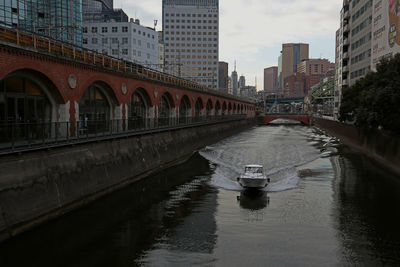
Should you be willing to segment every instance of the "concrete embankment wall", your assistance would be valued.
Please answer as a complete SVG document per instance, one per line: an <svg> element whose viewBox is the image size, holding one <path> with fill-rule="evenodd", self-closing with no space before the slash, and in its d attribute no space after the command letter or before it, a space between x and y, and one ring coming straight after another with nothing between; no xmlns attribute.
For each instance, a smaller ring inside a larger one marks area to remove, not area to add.
<svg viewBox="0 0 400 267"><path fill-rule="evenodd" d="M251 119L168 131L132 137L85 144L0 158L0 241L8 238L38 224L74 209L146 176L188 158L194 151L249 128L255 125L255 120Z"/></svg>
<svg viewBox="0 0 400 267"><path fill-rule="evenodd" d="M343 143L356 150L375 160L398 175L400 175L400 137L389 134L382 131L376 130L360 131L354 126L334 121L318 118L314 118L314 125L332 135L340 138Z"/></svg>

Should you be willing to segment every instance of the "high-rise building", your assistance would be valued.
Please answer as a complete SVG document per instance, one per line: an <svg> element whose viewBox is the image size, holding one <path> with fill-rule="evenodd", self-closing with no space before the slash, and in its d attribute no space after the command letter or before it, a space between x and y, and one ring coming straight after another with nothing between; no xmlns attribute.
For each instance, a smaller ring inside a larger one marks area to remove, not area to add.
<svg viewBox="0 0 400 267"><path fill-rule="evenodd" d="M113 0L82 0L83 22L128 22L128 17L126 13L121 9L114 9L113 4Z"/></svg>
<svg viewBox="0 0 400 267"><path fill-rule="evenodd" d="M164 72L164 67L165 61L164 63L165 58L164 51L165 51L165 47L162 35L162 31L158 31L158 38L159 42L158 45L158 53L159 61L158 63L159 65L157 69L162 72Z"/></svg>
<svg viewBox="0 0 400 267"><path fill-rule="evenodd" d="M11 27L15 27L24 30L34 32L41 35L48 36L54 39L75 44L80 46L82 43L82 33L81 29L82 23L82 4L81 0L20 0L18 1L0 1L0 24L1 24Z"/></svg>
<svg viewBox="0 0 400 267"><path fill-rule="evenodd" d="M337 42L336 47L339 54L336 63L338 67L336 88L335 89L335 102L334 115L337 119L339 112L343 89L353 85L359 79L365 76L371 69L371 50L372 28L373 0L360 0L354 1L344 0L342 9L340 15L341 19L340 24L340 28L337 34ZM383 10L382 7L383 2L387 5L387 1L378 1L377 2L376 14ZM377 35L373 38L382 39L383 33L378 31ZM382 14L376 22L377 26L383 19ZM385 14L387 14L389 9L385 8ZM389 23L384 27L390 28ZM387 47L387 39L384 46ZM387 32L386 36L390 36Z"/></svg>
<svg viewBox="0 0 400 267"><path fill-rule="evenodd" d="M239 77L238 86L240 88L242 88L246 86L246 80L244 75L242 75Z"/></svg>
<svg viewBox="0 0 400 267"><path fill-rule="evenodd" d="M85 22L83 29L83 46L91 50L94 50L100 53L106 54L129 61L136 62L143 64L155 69L159 66L159 55L158 51L159 47L158 34L154 29L140 25L138 20L129 22Z"/></svg>
<svg viewBox="0 0 400 267"><path fill-rule="evenodd" d="M281 93L283 92L282 75L282 52L281 50L280 55L278 58L278 92Z"/></svg>
<svg viewBox="0 0 400 267"><path fill-rule="evenodd" d="M227 93L228 93L228 63L226 62L219 62L218 73L218 89Z"/></svg>
<svg viewBox="0 0 400 267"><path fill-rule="evenodd" d="M171 74L180 76L213 88L218 88L219 34L219 0L163 0L162 5L163 11L163 32L165 47L165 52L166 72Z"/></svg>
<svg viewBox="0 0 400 267"><path fill-rule="evenodd" d="M276 66L272 66L274 67L265 68L264 71L264 91L267 95L270 94L277 94L278 92L278 67Z"/></svg>
<svg viewBox="0 0 400 267"><path fill-rule="evenodd" d="M309 58L309 44L297 43L288 43L282 45L282 73L281 82L282 86L286 78L297 72L297 65L302 61Z"/></svg>
<svg viewBox="0 0 400 267"><path fill-rule="evenodd" d="M238 86L238 75L236 71L236 65L235 63L235 68L231 75L231 79L232 93L233 95L238 96L240 92L239 93Z"/></svg>

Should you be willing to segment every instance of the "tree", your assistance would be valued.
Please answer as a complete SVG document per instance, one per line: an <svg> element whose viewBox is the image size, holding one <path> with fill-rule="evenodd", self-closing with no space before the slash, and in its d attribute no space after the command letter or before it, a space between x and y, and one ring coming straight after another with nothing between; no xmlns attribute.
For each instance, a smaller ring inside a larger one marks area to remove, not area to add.
<svg viewBox="0 0 400 267"><path fill-rule="evenodd" d="M371 72L359 80L351 87L343 91L343 97L340 112L340 121L353 121L358 128L382 128L389 131L400 133L400 54L396 54L391 60L383 59L377 66L377 72Z"/></svg>

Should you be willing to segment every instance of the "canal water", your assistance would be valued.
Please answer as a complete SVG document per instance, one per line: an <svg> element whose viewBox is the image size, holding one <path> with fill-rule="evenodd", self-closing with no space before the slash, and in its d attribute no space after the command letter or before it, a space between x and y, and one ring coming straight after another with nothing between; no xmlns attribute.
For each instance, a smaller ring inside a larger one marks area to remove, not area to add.
<svg viewBox="0 0 400 267"><path fill-rule="evenodd" d="M185 163L169 169L101 199L92 204L0 244L0 266L218 266L398 266L400 262L400 178L392 175L362 156L341 145L339 140L328 136L318 129L296 125L277 125L257 127L205 148ZM272 182L263 190L256 192L245 191L236 183L236 178L243 170L245 164L263 164Z"/></svg>

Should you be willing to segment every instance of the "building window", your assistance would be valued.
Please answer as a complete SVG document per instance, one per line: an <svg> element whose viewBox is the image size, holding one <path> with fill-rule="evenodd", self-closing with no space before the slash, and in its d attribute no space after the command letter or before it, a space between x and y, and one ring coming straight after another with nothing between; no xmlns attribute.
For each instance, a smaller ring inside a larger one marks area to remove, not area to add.
<svg viewBox="0 0 400 267"><path fill-rule="evenodd" d="M112 38L112 44L118 44L118 38Z"/></svg>
<svg viewBox="0 0 400 267"><path fill-rule="evenodd" d="M122 28L122 32L128 32L128 27L127 26L123 26Z"/></svg>
<svg viewBox="0 0 400 267"><path fill-rule="evenodd" d="M83 33L87 33L87 27L83 27L82 31Z"/></svg>
<svg viewBox="0 0 400 267"><path fill-rule="evenodd" d="M96 38L92 38L92 44L97 44L98 43L98 39Z"/></svg>
<svg viewBox="0 0 400 267"><path fill-rule="evenodd" d="M88 42L87 38L83 38L82 40L83 44L87 44Z"/></svg>
<svg viewBox="0 0 400 267"><path fill-rule="evenodd" d="M102 38L102 44L108 44L108 38Z"/></svg>
<svg viewBox="0 0 400 267"><path fill-rule="evenodd" d="M107 33L108 31L108 27L102 27L102 33Z"/></svg>
<svg viewBox="0 0 400 267"><path fill-rule="evenodd" d="M97 33L98 31L97 32L97 27L92 27L92 33Z"/></svg>
<svg viewBox="0 0 400 267"><path fill-rule="evenodd" d="M138 51L138 56L141 57L141 51Z"/></svg>
<svg viewBox="0 0 400 267"><path fill-rule="evenodd" d="M112 31L113 33L117 33L118 31L118 27L112 27Z"/></svg>
<svg viewBox="0 0 400 267"><path fill-rule="evenodd" d="M122 40L122 44L127 44L128 42L128 38L127 37L123 37Z"/></svg>
<svg viewBox="0 0 400 267"><path fill-rule="evenodd" d="M128 55L128 49L122 49L122 54L124 55Z"/></svg>
<svg viewBox="0 0 400 267"><path fill-rule="evenodd" d="M141 40L138 40L138 46L141 46Z"/></svg>
<svg viewBox="0 0 400 267"><path fill-rule="evenodd" d="M112 49L112 55L118 55L118 49Z"/></svg>

